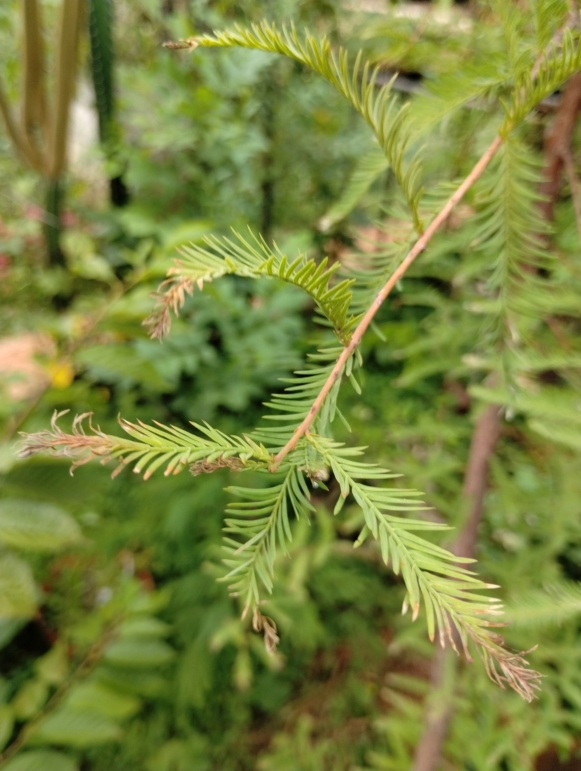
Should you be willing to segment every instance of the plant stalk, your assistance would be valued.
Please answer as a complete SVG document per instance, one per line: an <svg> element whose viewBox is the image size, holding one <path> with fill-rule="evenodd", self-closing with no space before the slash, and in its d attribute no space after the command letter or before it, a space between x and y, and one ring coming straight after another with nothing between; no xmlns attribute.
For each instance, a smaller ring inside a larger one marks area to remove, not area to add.
<svg viewBox="0 0 581 771"><path fill-rule="evenodd" d="M461 498L466 514L463 526L450 550L459 557L475 558L478 530L484 510L484 500L488 484L489 464L501 434L500 409L497 405L488 405L477 420L473 431ZM455 676L459 664L458 659L451 649L438 646L432 662L430 695L424 712L424 727L421 738L417 746L411 771L436 771L454 710L453 697Z"/></svg>
<svg viewBox="0 0 581 771"><path fill-rule="evenodd" d="M325 383L302 423L296 428L291 438L274 458L271 470L275 471L287 454L293 450L299 441L309 430L329 393L340 376L349 359L359 345L366 331L380 307L398 282L405 274L414 261L427 247L432 238L473 184L478 180L502 145L503 137L497 136L483 154L472 170L434 218L400 264L392 274L380 291L354 331L349 343L343 350Z"/></svg>
<svg viewBox="0 0 581 771"><path fill-rule="evenodd" d="M65 257L60 244L62 225L61 210L63 197L62 182L58 176L57 178L48 178L47 183L43 228L49 265L54 266L58 265L65 266Z"/></svg>

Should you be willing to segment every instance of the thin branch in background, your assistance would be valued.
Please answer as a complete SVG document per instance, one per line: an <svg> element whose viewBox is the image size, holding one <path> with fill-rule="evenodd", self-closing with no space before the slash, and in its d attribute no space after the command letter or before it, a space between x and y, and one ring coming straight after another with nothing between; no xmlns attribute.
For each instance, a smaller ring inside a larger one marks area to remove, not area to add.
<svg viewBox="0 0 581 771"><path fill-rule="evenodd" d="M46 68L40 8L37 0L29 0L21 5L23 30L22 41L23 51L22 136L24 140L28 142L32 153L30 160L35 156L40 167L45 159L42 144L46 139L49 121L49 112L46 91L46 81L44 74Z"/></svg>
<svg viewBox="0 0 581 771"><path fill-rule="evenodd" d="M569 185L575 215L576 225L580 241L581 241L581 187L577 178L573 158L570 149L565 155L563 159L566 174Z"/></svg>
<svg viewBox="0 0 581 771"><path fill-rule="evenodd" d="M488 484L488 473L490 461L501 435L500 408L495 405L489 405L482 413L476 423L472 436L467 466L465 473L461 500L467 514L462 529L450 550L457 556L475 558L478 530L484 510L484 500ZM438 647L432 662L431 677L431 695L426 706L423 732L415 753L412 771L437 771L443 745L446 738L453 713L452 696L454 677L458 664L458 659L451 650Z"/></svg>
<svg viewBox="0 0 581 771"><path fill-rule="evenodd" d="M540 205L541 211L546 221L551 222L554 217L554 209L561 185L562 174L566 167L568 160L570 165L569 174L569 182L575 208L578 228L581 233L581 228L579 192L573 168L572 160L571 145L578 115L581 108L581 71L569 78L564 88L562 98L551 127L547 130L544 143L544 151L546 160L544 173L545 181L541 187L541 192L544 198Z"/></svg>
<svg viewBox="0 0 581 771"><path fill-rule="evenodd" d="M324 385L306 417L294 432L290 440L275 457L272 470L276 470L287 454L293 450L298 442L309 430L329 393L340 376L349 359L357 348L377 312L394 287L405 274L416 258L424 251L435 234L446 221L453 210L473 184L478 180L502 145L502 138L497 136L483 154L472 170L434 218L396 269L382 288L354 331L349 343L343 350Z"/></svg>

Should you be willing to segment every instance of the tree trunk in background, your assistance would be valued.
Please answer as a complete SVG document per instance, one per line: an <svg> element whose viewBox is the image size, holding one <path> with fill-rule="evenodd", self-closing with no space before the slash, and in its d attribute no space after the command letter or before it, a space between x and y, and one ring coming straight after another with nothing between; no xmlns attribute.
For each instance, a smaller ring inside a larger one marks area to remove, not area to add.
<svg viewBox="0 0 581 771"><path fill-rule="evenodd" d="M49 266L65 266L65 258L60 245L60 239L62 227L61 214L61 208L63 195L61 178L47 179L47 187L45 201L45 208L43 229Z"/></svg>

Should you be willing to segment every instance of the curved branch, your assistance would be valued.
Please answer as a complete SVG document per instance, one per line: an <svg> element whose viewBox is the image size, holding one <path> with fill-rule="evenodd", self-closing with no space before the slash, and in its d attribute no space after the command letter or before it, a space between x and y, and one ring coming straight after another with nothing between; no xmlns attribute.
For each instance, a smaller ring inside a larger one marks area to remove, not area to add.
<svg viewBox="0 0 581 771"><path fill-rule="evenodd" d="M377 312L396 284L405 274L416 258L424 251L435 234L470 188L481 176L503 143L502 137L497 136L489 146L469 174L434 218L406 256L384 285L354 331L349 343L343 350L324 385L305 418L294 432L291 438L275 457L271 469L276 470L286 455L294 449L300 439L307 433L331 390L343 371L349 359L357 348Z"/></svg>

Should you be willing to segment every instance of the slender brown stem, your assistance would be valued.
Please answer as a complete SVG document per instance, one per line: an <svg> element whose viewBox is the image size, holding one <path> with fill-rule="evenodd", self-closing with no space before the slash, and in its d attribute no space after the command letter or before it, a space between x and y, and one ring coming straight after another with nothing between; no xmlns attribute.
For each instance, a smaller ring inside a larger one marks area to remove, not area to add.
<svg viewBox="0 0 581 771"><path fill-rule="evenodd" d="M497 405L489 405L481 414L474 427L464 479L462 494L462 503L466 511L465 521L450 551L458 556L475 558L478 528L482 519L488 476L489 464L501 434L500 411ZM432 662L430 695L425 709L423 734L416 748L412 771L434 771L438 768L442 749L453 714L452 696L454 676L458 663L458 657L448 648L438 647Z"/></svg>
<svg viewBox="0 0 581 771"><path fill-rule="evenodd" d="M345 366L352 354L356 350L375 315L396 284L404 275L413 262L425 249L434 235L473 184L479 179L502 144L502 138L498 135L489 146L472 170L434 218L380 291L354 331L349 343L343 350L325 383L305 418L297 428L288 442L275 457L271 469L275 470L287 454L293 450L298 442L309 430L330 391L342 373Z"/></svg>
<svg viewBox="0 0 581 771"><path fill-rule="evenodd" d="M433 657L430 681L430 691L424 711L424 726L421 738L416 748L411 771L434 771L439 767L442 750L448 731L453 712L450 683L454 681L457 664L457 656L448 648L437 646Z"/></svg>
<svg viewBox="0 0 581 771"><path fill-rule="evenodd" d="M569 150L564 157L564 163L565 171L569 184L573 206L575 214L576 224L577 229L580 240L581 240L581 189L576 174L572 153Z"/></svg>
<svg viewBox="0 0 581 771"><path fill-rule="evenodd" d="M581 72L577 72L566 83L558 110L551 127L547 130L544 143L545 163L545 181L541 188L544 199L541 205L541 210L545 219L551 222L553 218L554 208L559 192L563 170L566 169L567 159L571 157L571 144L579 112L581 108ZM575 176L573 172L572 179L570 174L571 191L574 204L578 203L576 199L577 188L574 180Z"/></svg>
<svg viewBox="0 0 581 771"><path fill-rule="evenodd" d="M466 468L462 493L462 499L467 513L461 530L452 547L451 551L458 556L474 558L477 540L477 530L482 519L490 459L494 452L501 434L500 409L497 405L489 405L484 410L477 421L473 432L468 460Z"/></svg>

